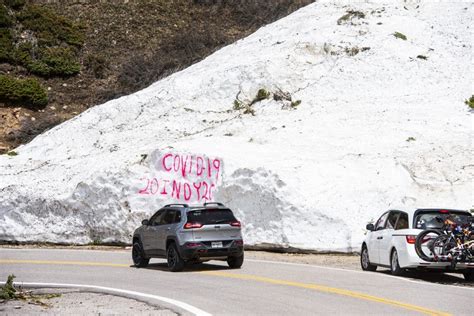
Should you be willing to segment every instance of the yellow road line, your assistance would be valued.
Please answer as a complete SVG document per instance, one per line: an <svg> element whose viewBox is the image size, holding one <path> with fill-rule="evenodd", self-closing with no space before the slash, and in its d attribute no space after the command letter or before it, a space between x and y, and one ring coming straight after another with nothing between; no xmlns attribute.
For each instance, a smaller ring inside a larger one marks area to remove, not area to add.
<svg viewBox="0 0 474 316"><path fill-rule="evenodd" d="M5 259L0 259L0 265L1 263L8 264L33 264L60 265L68 265L91 266L97 266L120 267L129 267L132 265L128 264L107 263L105 262L94 262L72 261L62 261L40 260L19 260L11 259L13 260Z"/></svg>
<svg viewBox="0 0 474 316"><path fill-rule="evenodd" d="M289 286L314 290L322 292L341 295L350 297L394 306L405 309L422 313L427 315L446 316L450 315L450 314L433 310L410 304L404 303L389 299L374 296L358 292L347 290L315 284L304 283L289 281L275 279L251 275L212 271L204 271L200 274L230 278L245 280L248 280L272 284Z"/></svg>
<svg viewBox="0 0 474 316"><path fill-rule="evenodd" d="M274 279L265 277L243 274L230 273L217 271L203 271L199 274L245 280L257 281L258 282L302 288L314 290L322 292L346 296L358 299L380 303L422 313L427 315L440 316L450 316L450 314L433 310L418 306L384 298L374 296L358 292L321 285ZM130 264L124 264L101 262L69 261L36 260L0 259L0 264L28 264L51 265L69 265L90 266L113 267L130 267Z"/></svg>

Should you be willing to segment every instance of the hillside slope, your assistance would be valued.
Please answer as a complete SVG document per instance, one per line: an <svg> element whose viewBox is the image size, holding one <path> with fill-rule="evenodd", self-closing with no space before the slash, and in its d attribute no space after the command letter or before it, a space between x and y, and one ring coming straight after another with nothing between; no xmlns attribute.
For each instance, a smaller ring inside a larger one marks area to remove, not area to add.
<svg viewBox="0 0 474 316"><path fill-rule="evenodd" d="M332 3L314 3L277 22L262 28L250 36L220 50L199 63L155 83L146 89L93 108L36 138L29 144L19 148L17 157L0 156L0 240L78 243L99 242L130 242L130 234L143 218L165 203L176 201L192 203L209 199L223 202L232 208L243 222L247 244L328 251L357 251L363 237L365 224L387 208L429 206L464 208L472 207L472 115L462 101L472 94L470 29L473 4L425 4L406 6L370 4L341 5Z"/></svg>
<svg viewBox="0 0 474 316"><path fill-rule="evenodd" d="M92 106L141 90L156 81L201 60L218 49L252 33L263 25L270 23L311 2L311 0L255 0L251 1L231 0L222 1L156 0L99 1L93 0L0 0L0 155L28 142L39 134L81 113ZM40 86L35 88L42 94L41 103L35 105L29 97L32 89L15 89L14 93L4 91L12 86L1 79L4 74L12 78L25 78L37 80Z"/></svg>

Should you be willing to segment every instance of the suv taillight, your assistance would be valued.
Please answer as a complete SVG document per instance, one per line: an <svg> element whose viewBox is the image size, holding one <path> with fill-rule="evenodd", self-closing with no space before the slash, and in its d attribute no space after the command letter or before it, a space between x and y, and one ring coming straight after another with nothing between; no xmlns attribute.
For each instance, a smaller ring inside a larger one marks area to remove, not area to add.
<svg viewBox="0 0 474 316"><path fill-rule="evenodd" d="M186 229L200 228L204 225L203 224L195 222L187 222L186 224L185 222L184 229Z"/></svg>
<svg viewBox="0 0 474 316"><path fill-rule="evenodd" d="M234 221L229 224L232 226L237 227L241 227L241 222L239 221Z"/></svg>

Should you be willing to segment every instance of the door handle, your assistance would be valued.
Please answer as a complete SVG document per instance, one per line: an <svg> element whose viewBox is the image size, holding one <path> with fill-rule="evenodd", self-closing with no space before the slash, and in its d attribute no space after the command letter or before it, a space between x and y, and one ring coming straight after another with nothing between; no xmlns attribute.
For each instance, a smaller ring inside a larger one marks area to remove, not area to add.
<svg viewBox="0 0 474 316"><path fill-rule="evenodd" d="M168 226L167 231L171 230L170 226L169 228Z"/></svg>
<svg viewBox="0 0 474 316"><path fill-rule="evenodd" d="M383 237L381 236L376 238L379 240L383 239Z"/></svg>

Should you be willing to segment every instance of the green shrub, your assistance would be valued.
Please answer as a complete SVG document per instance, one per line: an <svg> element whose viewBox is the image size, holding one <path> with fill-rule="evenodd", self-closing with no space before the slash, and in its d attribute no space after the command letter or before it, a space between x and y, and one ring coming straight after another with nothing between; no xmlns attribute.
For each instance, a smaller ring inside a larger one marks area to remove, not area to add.
<svg viewBox="0 0 474 316"><path fill-rule="evenodd" d="M4 286L0 288L0 299L5 300L13 299L16 298L16 290L14 286L13 285L13 281L15 277L16 276L12 274L7 277L7 280Z"/></svg>
<svg viewBox="0 0 474 316"><path fill-rule="evenodd" d="M14 104L18 104L20 103L25 105L25 107L30 107L34 108L43 107L48 103L47 91L44 89L36 79L29 78L27 79L17 79L7 75L0 75L0 100L6 103Z"/></svg>
<svg viewBox="0 0 474 316"><path fill-rule="evenodd" d="M365 18L365 14L362 12L354 10L348 10L346 14L342 16L337 20L337 24L340 25L349 21L353 19L354 18L361 19Z"/></svg>
<svg viewBox="0 0 474 316"><path fill-rule="evenodd" d="M262 88L260 89L259 89L254 99L251 101L250 106L265 99L267 99L269 98L271 93L266 90Z"/></svg>
<svg viewBox="0 0 474 316"><path fill-rule="evenodd" d="M12 20L8 13L8 9L2 4L0 4L0 27L8 27L12 25Z"/></svg>
<svg viewBox="0 0 474 316"><path fill-rule="evenodd" d="M26 64L26 68L33 73L42 76L46 77L53 76L70 76L79 73L80 69L80 64L75 61L75 57L69 48L57 47L52 48L47 48L40 51L39 55L37 60L31 60Z"/></svg>
<svg viewBox="0 0 474 316"><path fill-rule="evenodd" d="M297 101L292 101L291 104L291 108L295 108L299 106L300 105L302 101L300 100L295 100Z"/></svg>
<svg viewBox="0 0 474 316"><path fill-rule="evenodd" d="M83 45L84 40L84 36L79 26L74 24L63 16L58 15L49 9L35 5L26 5L22 11L17 14L18 20L22 23L24 27L35 32L40 46L51 46L58 45L61 40L69 44L79 47Z"/></svg>
<svg viewBox="0 0 474 316"><path fill-rule="evenodd" d="M18 64L25 65L29 64L32 60L33 45L31 43L27 42L22 42L24 43L20 43L13 53L13 58L14 62Z"/></svg>
<svg viewBox="0 0 474 316"><path fill-rule="evenodd" d="M27 0L4 0L5 4L9 7L16 10L20 9L25 5L26 1Z"/></svg>
<svg viewBox="0 0 474 316"><path fill-rule="evenodd" d="M407 40L407 37L403 34L399 32L396 32L392 35L395 36L395 37L403 40Z"/></svg>
<svg viewBox="0 0 474 316"><path fill-rule="evenodd" d="M12 59L12 53L14 49L12 40L13 42L12 34L11 30L6 28L0 28L0 62L10 62Z"/></svg>
<svg viewBox="0 0 474 316"><path fill-rule="evenodd" d="M469 106L472 109L474 109L474 95L472 95L469 99L465 100L465 104Z"/></svg>

